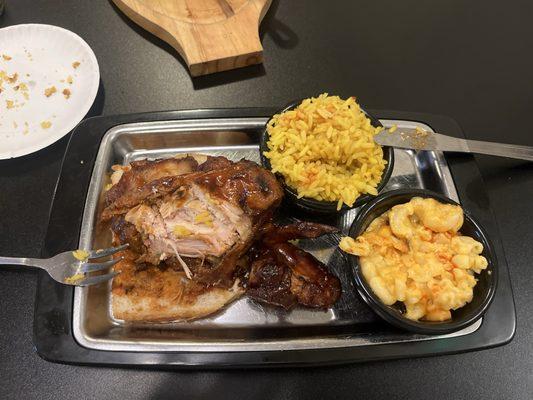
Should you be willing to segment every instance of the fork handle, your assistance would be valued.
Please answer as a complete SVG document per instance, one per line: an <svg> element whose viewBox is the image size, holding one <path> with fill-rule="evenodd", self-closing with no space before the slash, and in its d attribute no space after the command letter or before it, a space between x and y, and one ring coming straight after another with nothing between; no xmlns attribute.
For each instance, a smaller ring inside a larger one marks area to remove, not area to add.
<svg viewBox="0 0 533 400"><path fill-rule="evenodd" d="M39 266L39 260L37 259L31 258L9 257L4 257L0 256L0 265L13 266L17 265L21 265L35 267L41 268Z"/></svg>
<svg viewBox="0 0 533 400"><path fill-rule="evenodd" d="M511 158L524 160L533 161L533 147L527 146L507 144L489 142L472 140L466 140L467 147L470 152L480 154L484 154Z"/></svg>

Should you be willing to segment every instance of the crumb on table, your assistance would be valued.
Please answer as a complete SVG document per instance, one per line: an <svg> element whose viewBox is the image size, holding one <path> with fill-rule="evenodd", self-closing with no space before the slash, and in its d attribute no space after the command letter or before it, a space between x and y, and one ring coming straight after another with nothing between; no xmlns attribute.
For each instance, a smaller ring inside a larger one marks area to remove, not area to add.
<svg viewBox="0 0 533 400"><path fill-rule="evenodd" d="M43 129L47 129L51 127L52 123L49 121L42 121L40 124L41 128Z"/></svg>
<svg viewBox="0 0 533 400"><path fill-rule="evenodd" d="M71 95L71 91L67 88L65 88L62 92L62 93L66 99L70 99L69 98Z"/></svg>
<svg viewBox="0 0 533 400"><path fill-rule="evenodd" d="M49 97L55 93L56 93L57 90L55 86L51 86L51 87L45 89L44 93L46 97Z"/></svg>

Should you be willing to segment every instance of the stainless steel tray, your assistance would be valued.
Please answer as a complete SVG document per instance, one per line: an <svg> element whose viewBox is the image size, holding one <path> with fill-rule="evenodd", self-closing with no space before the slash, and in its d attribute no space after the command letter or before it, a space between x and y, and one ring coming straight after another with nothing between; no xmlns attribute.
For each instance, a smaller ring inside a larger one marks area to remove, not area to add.
<svg viewBox="0 0 533 400"><path fill-rule="evenodd" d="M75 288L73 318L73 335L82 346L97 350L141 352L210 352L269 351L337 348L433 340L466 335L476 331L481 324L481 320L467 328L449 335L435 336L416 335L395 330L381 322L358 296L352 284L351 267L336 248L336 242L331 240L303 242L303 246L332 268L343 282L343 295L335 307L325 312L300 308L288 311L262 306L244 297L212 317L192 322L180 322L164 324L129 324L113 318L110 308L110 286ZM222 155L234 160L245 158L259 162L258 143L259 133L265 124L266 118L226 118L136 123L115 126L106 133L99 148L86 201L79 244L80 248L95 248L109 245L109 232L97 224L102 200L101 196L111 165L127 163L141 158L161 158L189 152ZM384 190L403 188L430 188L458 201L458 197L450 171L443 155L437 152L416 152L405 150L395 150L396 161L392 177ZM357 208L337 218L326 219L322 222L336 225L346 233L357 212ZM408 128L418 126L430 131L430 127L421 123L397 120L381 120L384 126L396 125Z"/></svg>

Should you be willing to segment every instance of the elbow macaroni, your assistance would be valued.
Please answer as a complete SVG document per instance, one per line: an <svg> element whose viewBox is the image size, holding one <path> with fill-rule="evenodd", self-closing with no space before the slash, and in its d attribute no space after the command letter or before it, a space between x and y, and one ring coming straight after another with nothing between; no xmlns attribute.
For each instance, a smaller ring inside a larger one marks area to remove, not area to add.
<svg viewBox="0 0 533 400"><path fill-rule="evenodd" d="M369 286L385 305L391 305L399 301L404 302L406 310L405 317L414 320L442 321L451 319L451 311L462 307L472 300L474 287L477 281L473 273L479 273L489 265L486 258L482 256L483 245L470 237L461 235L459 231L463 223L463 212L460 206L444 204L430 198L426 199L415 197L410 202L396 206L373 221L364 233L355 239L348 237L342 239L340 245L342 250L360 257L361 271Z"/></svg>

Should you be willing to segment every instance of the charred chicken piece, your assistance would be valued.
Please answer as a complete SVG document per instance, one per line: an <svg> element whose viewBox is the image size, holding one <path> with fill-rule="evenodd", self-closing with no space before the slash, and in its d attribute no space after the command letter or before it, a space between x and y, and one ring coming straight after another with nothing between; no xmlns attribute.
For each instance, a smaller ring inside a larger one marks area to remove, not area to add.
<svg viewBox="0 0 533 400"><path fill-rule="evenodd" d="M341 293L341 287L339 279L328 271L326 266L310 254L289 243L279 243L273 247L278 263L283 263L288 266L291 272L291 291L296 297L298 303L309 307L328 308L332 306L338 299Z"/></svg>
<svg viewBox="0 0 533 400"><path fill-rule="evenodd" d="M279 263L271 250L263 246L260 245L252 247L250 251L251 268L249 273L246 292L249 297L261 302L289 309L298 303L297 297L291 290L291 270L283 263Z"/></svg>
<svg viewBox="0 0 533 400"><path fill-rule="evenodd" d="M130 251L136 254L141 254L146 252L146 248L143 242L141 235L134 225L130 223L125 220L123 215L120 215L112 217L111 222L111 229L115 236L114 244L121 244L128 243Z"/></svg>
<svg viewBox="0 0 533 400"><path fill-rule="evenodd" d="M308 239L316 238L326 234L329 234L338 232L337 228L332 226L310 222L298 221L298 222L282 226L271 223L265 225L262 230L263 240L268 243L284 243L291 240L307 238Z"/></svg>
<svg viewBox="0 0 533 400"><path fill-rule="evenodd" d="M256 300L288 309L297 304L317 308L329 308L337 301L341 293L341 287L339 279L328 271L325 265L310 254L287 241L299 238L315 238L324 234L336 232L336 228L324 225L305 222L299 222L281 227L271 224L267 225L263 230L264 235L261 241L254 246L250 253L251 268L247 284L247 294Z"/></svg>
<svg viewBox="0 0 533 400"><path fill-rule="evenodd" d="M283 193L281 187L272 173L249 161L232 162L222 157L205 157L200 161L193 157L156 161L133 162L130 167L119 167L120 175L113 186L106 194L102 220L112 219L112 228L116 242L132 242L139 256L136 262L158 265L165 261L167 265L180 265L188 277L205 284L232 287L234 280L234 273L238 259L247 251L264 224L270 221L273 210L280 204Z"/></svg>

